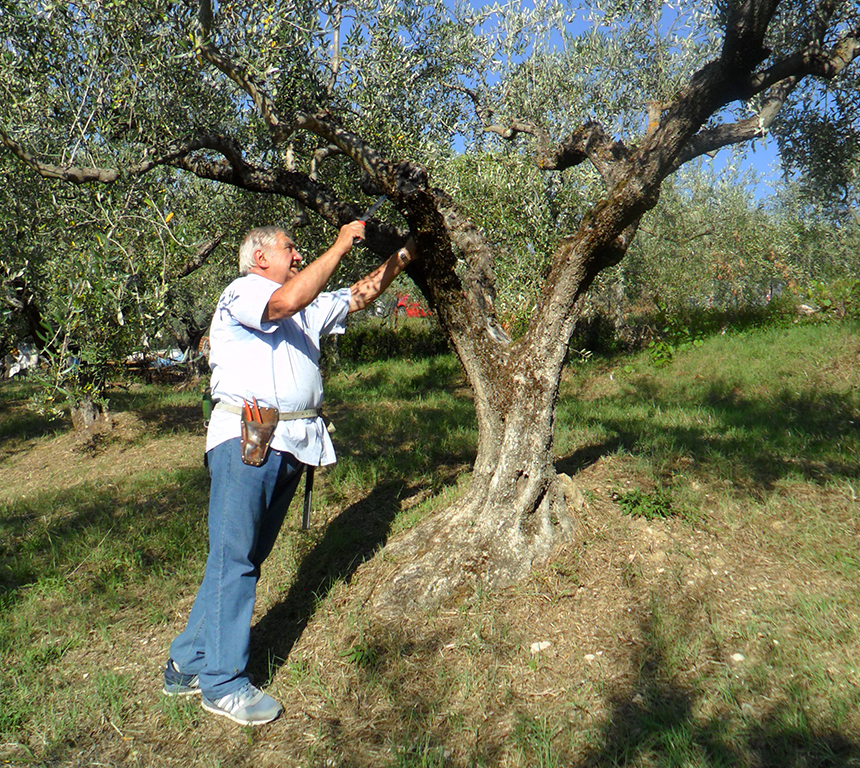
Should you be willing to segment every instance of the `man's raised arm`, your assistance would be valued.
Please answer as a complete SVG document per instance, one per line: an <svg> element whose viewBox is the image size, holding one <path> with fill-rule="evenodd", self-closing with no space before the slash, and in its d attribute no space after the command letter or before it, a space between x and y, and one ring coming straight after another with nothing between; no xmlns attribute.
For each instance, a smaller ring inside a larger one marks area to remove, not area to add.
<svg viewBox="0 0 860 768"><path fill-rule="evenodd" d="M356 221L341 227L338 237L332 246L285 283L271 297L265 311L263 319L269 321L288 317L302 310L317 297L337 268L342 258L352 247L354 242L364 238L364 222Z"/></svg>
<svg viewBox="0 0 860 768"><path fill-rule="evenodd" d="M411 237L404 246L392 255L382 264L372 272L351 286L349 313L365 308L386 290L394 279L417 255L414 242Z"/></svg>

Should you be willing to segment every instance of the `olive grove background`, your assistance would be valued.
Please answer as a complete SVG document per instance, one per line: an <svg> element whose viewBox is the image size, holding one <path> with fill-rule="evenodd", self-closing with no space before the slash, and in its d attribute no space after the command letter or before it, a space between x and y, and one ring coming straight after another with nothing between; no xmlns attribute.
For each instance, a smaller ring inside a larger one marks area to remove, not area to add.
<svg viewBox="0 0 860 768"><path fill-rule="evenodd" d="M35 2L2 1L0 132L2 172L3 347L29 335L45 357L43 409L105 408L104 388L118 360L200 337L217 294L234 271L236 243L251 225L278 221L295 229L308 254L323 247L335 227L358 216L381 191L392 201L368 227L368 248L356 250L337 278L345 284L413 234L422 257L408 271L456 352L475 395L480 438L470 491L404 545L412 563L391 579L390 604L437 602L473 573L493 585L515 580L566 535L564 494L553 468L552 438L559 379L569 344L579 345L595 316L605 317L615 341L647 342L636 326L654 318L678 340L691 336L690 312L758 310L776 300L839 313L855 311L857 296L858 69L860 14L854 2L749 0L707 3L507 2L477 9L465 3L384 0L311 2ZM718 176L698 159L727 146L748 144L770 131L777 135L787 183L774 198L756 201L732 168Z"/></svg>

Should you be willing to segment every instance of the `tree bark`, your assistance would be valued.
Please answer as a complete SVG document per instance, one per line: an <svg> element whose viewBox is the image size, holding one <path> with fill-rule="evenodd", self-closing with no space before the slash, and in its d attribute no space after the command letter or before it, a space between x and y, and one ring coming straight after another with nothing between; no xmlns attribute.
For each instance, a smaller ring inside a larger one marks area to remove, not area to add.
<svg viewBox="0 0 860 768"><path fill-rule="evenodd" d="M75 404L70 407L70 415L74 431L82 434L92 428L97 422L103 422L110 427L111 425L106 411L91 398L86 398Z"/></svg>

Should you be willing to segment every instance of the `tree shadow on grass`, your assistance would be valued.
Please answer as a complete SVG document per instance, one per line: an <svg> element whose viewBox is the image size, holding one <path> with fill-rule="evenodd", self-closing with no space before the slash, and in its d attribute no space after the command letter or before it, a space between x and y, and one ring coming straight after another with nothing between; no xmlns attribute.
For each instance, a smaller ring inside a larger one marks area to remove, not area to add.
<svg viewBox="0 0 860 768"><path fill-rule="evenodd" d="M36 438L42 437L65 431L71 426L68 416L52 420L35 412L28 407L29 398L37 391L36 386L27 381L19 382L0 381L0 447L5 448L5 441L13 441L20 444Z"/></svg>
<svg viewBox="0 0 860 768"><path fill-rule="evenodd" d="M295 578L285 598L273 607L253 626L251 634L251 656L249 671L255 679L268 684L285 661L313 615L317 604L339 580L349 581L360 565L372 557L376 551L386 543L392 521L400 509L400 502L404 497L402 481L389 481L379 485L364 498L350 506L329 523L322 537L302 559ZM405 495L414 495L422 490L416 486Z"/></svg>
<svg viewBox="0 0 860 768"><path fill-rule="evenodd" d="M124 593L126 584L145 580L151 572L170 572L185 565L190 557L202 558L205 553L205 511L209 480L204 468L179 469L126 491L114 485L86 484L54 492L47 490L29 497L0 505L0 611L11 610L24 588L51 579L74 580L81 602L103 597L110 592Z"/></svg>
<svg viewBox="0 0 860 768"><path fill-rule="evenodd" d="M848 394L810 391L801 393L781 392L763 397L744 397L722 382L714 382L703 398L667 398L661 389L644 380L632 383L637 389L626 397L613 399L611 411L603 412L600 406L590 402L587 414L578 421L584 427L591 426L611 435L601 443L582 448L558 461L559 471L579 471L605 455L620 449L636 455L652 455L660 466L682 456L693 460L697 466L718 476L728 477L758 495L770 491L780 479L799 476L816 483L828 482L835 478L854 478L860 474L860 462L851 457L858 442L857 421L860 415L856 398ZM677 411L682 415L674 419L664 415ZM665 414L655 419L654 413ZM650 405L646 412L642 403Z"/></svg>
<svg viewBox="0 0 860 768"><path fill-rule="evenodd" d="M585 749L573 745L581 740L575 731L586 726L571 720L572 706L544 710L529 697L515 697L508 703L496 702L493 708L501 722L515 721L514 728L477 727L469 750L455 757L446 747L463 740L463 731L469 726L459 720L458 704L444 700L447 693L434 688L431 667L442 664L438 650L449 638L427 637L417 644L410 632L394 629L373 645L372 674L367 676L370 695L383 689L393 710L378 733L362 733L367 740L395 745L400 759L389 764L465 768L479 765L496 768L514 763L552 768L592 768L674 766L686 768L859 768L860 746L856 736L826 725L826 715L809 714L795 692L785 691L786 702L763 713L758 719L729 704L719 714L703 714L698 689L679 680L675 665L669 659L673 643L686 641L665 632L659 621L648 615L641 620L641 644L629 663L637 681L609 694L608 713ZM333 752L346 756L341 765L367 765L360 758L350 762L350 735L333 725L325 738ZM416 670L425 665L427 685L416 687ZM402 659L410 657L410 674L404 677Z"/></svg>
<svg viewBox="0 0 860 768"><path fill-rule="evenodd" d="M604 456L608 455L627 445L634 439L633 435L618 435L610 439L602 442L584 446L567 456L560 458L555 462L556 470L560 473L564 473L572 476L594 464Z"/></svg>
<svg viewBox="0 0 860 768"><path fill-rule="evenodd" d="M36 438L45 437L68 430L71 422L65 418L51 421L21 406L13 412L8 407L0 405L0 446L8 440L13 440L20 444Z"/></svg>
<svg viewBox="0 0 860 768"><path fill-rule="evenodd" d="M146 426L146 439L168 434L181 434L196 435L205 438L205 429L202 406L198 404L190 405L183 404L169 407L157 406L141 407L131 410ZM201 442L201 456L203 451L203 446Z"/></svg>
<svg viewBox="0 0 860 768"><path fill-rule="evenodd" d="M568 764L583 768L603 768L610 766L660 765L711 768L750 766L773 768L857 768L860 764L860 744L855 737L812 722L801 702L793 701L777 705L754 722L726 714L706 718L696 714L697 692L676 679L660 647L665 640L654 641L660 629L647 617L642 623L642 634L647 640L632 663L639 668L639 680L632 688L611 697L611 709L594 747L582 758Z"/></svg>

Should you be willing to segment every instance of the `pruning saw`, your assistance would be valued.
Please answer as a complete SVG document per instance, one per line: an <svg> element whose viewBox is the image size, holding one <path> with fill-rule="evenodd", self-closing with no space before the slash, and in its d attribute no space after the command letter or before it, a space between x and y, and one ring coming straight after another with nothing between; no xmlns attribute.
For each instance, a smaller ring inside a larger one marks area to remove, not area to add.
<svg viewBox="0 0 860 768"><path fill-rule="evenodd" d="M367 222L386 200L388 195L382 194L366 211L359 219L359 221Z"/></svg>

